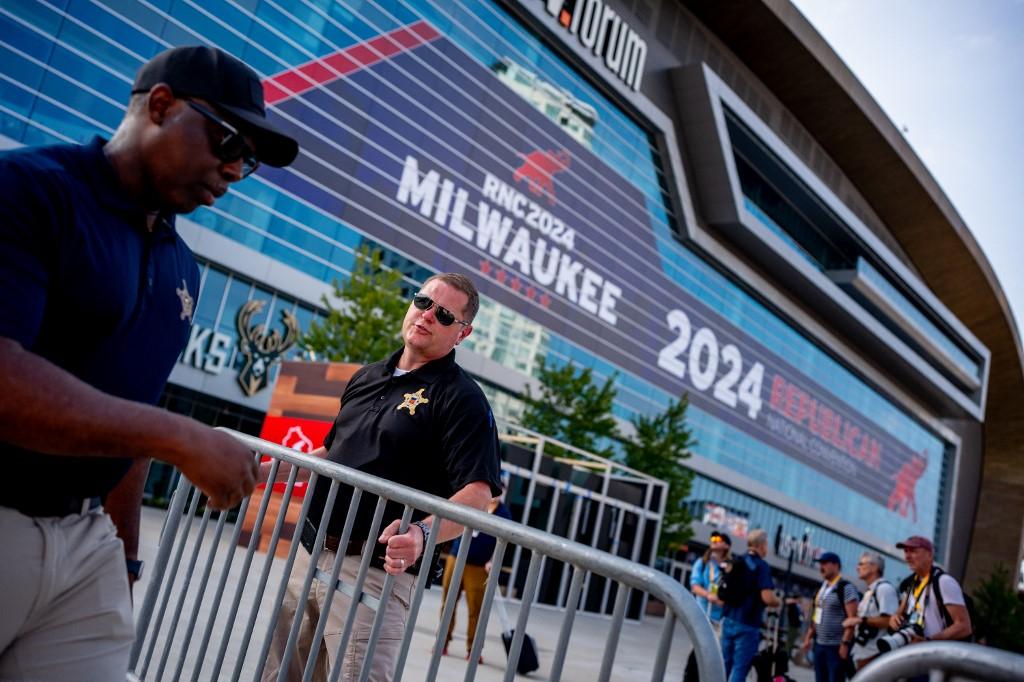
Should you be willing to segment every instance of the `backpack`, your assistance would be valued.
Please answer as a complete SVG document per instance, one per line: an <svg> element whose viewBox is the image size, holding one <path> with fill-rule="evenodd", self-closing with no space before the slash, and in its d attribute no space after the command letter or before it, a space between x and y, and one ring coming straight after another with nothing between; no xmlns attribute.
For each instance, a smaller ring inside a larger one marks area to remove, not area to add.
<svg viewBox="0 0 1024 682"><path fill-rule="evenodd" d="M936 599L945 627L949 627L954 621L945 604L943 599L938 581L940 577L944 572L941 568L933 567L932 574L932 580L935 581L935 586L932 592ZM964 605L967 611L971 624L972 632L966 637L958 641L970 642L974 642L975 612L974 601L961 586L962 595L964 599Z"/></svg>
<svg viewBox="0 0 1024 682"><path fill-rule="evenodd" d="M718 597L728 606L736 607L742 605L753 589L754 585L755 571L750 567L748 558L745 554L742 558L733 558L731 570L722 572L718 589Z"/></svg>
<svg viewBox="0 0 1024 682"><path fill-rule="evenodd" d="M845 609L845 605L847 602L845 598L846 588L847 584L853 586L857 597L856 601L859 604L863 596L859 589L849 581L841 577L836 586L836 593L838 597L841 608Z"/></svg>
<svg viewBox="0 0 1024 682"><path fill-rule="evenodd" d="M944 627L948 627L953 623L953 619L944 602L938 582L944 571L937 566L933 566L930 581L932 588L932 593L936 600L939 611L943 619ZM961 588L965 606L971 623L972 633L959 641L974 642L975 612L974 600ZM910 591L913 587L915 575L911 574L900 583L899 590L901 594Z"/></svg>

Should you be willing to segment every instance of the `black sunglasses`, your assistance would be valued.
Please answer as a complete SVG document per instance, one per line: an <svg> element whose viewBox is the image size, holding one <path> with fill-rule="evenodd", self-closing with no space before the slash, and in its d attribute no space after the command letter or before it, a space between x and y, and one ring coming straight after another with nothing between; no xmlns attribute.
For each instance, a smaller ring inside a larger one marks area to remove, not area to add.
<svg viewBox="0 0 1024 682"><path fill-rule="evenodd" d="M241 158L242 164L242 178L248 177L258 168L259 162L253 149L246 141L242 133L236 128L222 119L207 108L191 100L186 100L190 107L221 128L225 134L220 141L211 145L212 151L217 158L226 163L231 163Z"/></svg>
<svg viewBox="0 0 1024 682"><path fill-rule="evenodd" d="M466 321L457 319L451 311L437 304L428 296L422 293L414 294L413 301L413 305L418 309L424 311L434 308L434 315L440 325L447 327L456 322L463 326L468 326L472 323Z"/></svg>

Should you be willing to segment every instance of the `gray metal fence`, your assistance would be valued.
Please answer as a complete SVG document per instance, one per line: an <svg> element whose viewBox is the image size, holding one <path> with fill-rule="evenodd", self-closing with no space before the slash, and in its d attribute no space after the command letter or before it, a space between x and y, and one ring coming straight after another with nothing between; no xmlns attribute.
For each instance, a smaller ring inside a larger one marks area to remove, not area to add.
<svg viewBox="0 0 1024 682"><path fill-rule="evenodd" d="M499 435L503 451L502 473L509 478L509 493L506 502L521 523L645 565L654 565L669 486L660 479L517 425L499 421ZM564 607L570 586L569 565L542 564L540 579L541 590L536 597L537 602ZM608 614L612 612L611 581L588 576L584 581L580 602L582 610ZM526 577L523 546L511 547L506 565L514 591L521 589ZM643 619L647 600L641 597L627 613L626 618Z"/></svg>
<svg viewBox="0 0 1024 682"><path fill-rule="evenodd" d="M380 534L386 501L405 506L400 526L406 528L414 508L465 526L452 580L457 585L465 566L472 530L479 530L497 538L493 564L500 565L505 553L518 547L530 556L504 680L513 681L544 559L565 562L572 574L552 661L538 672L551 680L561 680L584 584L592 575L609 581L614 604L602 643L586 653L602 658L597 680L611 679L628 604L651 596L666 605L659 637L650 637L650 680L664 679L676 621L680 622L694 645L701 676L705 682L724 682L721 654L710 625L689 593L677 582L655 569L577 543L261 440L228 431L254 450L273 458L272 480L282 465L291 465L276 519L267 513L272 494L261 496L254 530L244 551L237 548L251 497L242 504L237 524L227 524L227 514L200 513L201 498L184 478L179 482L166 517L151 581L138 612L136 641L131 656L131 671L142 680L252 679L261 676L297 552L305 552L298 541L313 495L306 494L285 557L275 557L299 469L310 471L309 492L319 477L332 481L323 518L329 518L340 485L351 486L354 492L339 546L346 547L352 531L355 510L362 496L377 497L370 539ZM327 528L326 521L320 525L305 583L307 591L316 580L332 586L376 613L367 645L370 661L395 577L387 576L378 595L362 590L372 555L364 550L354 582L338 580L344 552L339 552L331 575L315 570ZM464 679L477 680L477 665L501 571L493 570L487 580L482 608ZM409 647L426 585L428 571L421 571L415 582L394 678L401 680L411 651ZM426 679L437 679L442 647L458 594L453 588L444 604ZM356 608L349 609L337 652L345 652ZM261 527L273 522L272 537L264 555L258 549ZM321 642L328 608L323 609L313 642ZM291 624L288 652L293 650L301 609ZM423 556L432 556L436 538L432 533ZM303 679L311 679L313 662L310 656ZM359 679L367 680L371 666L365 665ZM337 679L341 665L334 665L330 679Z"/></svg>
<svg viewBox="0 0 1024 682"><path fill-rule="evenodd" d="M984 682L1024 682L1024 656L980 645L957 642L929 641L908 646L884 655L871 663L856 676L857 682L888 682L907 677L929 675L929 682L945 682L955 679L966 679Z"/></svg>

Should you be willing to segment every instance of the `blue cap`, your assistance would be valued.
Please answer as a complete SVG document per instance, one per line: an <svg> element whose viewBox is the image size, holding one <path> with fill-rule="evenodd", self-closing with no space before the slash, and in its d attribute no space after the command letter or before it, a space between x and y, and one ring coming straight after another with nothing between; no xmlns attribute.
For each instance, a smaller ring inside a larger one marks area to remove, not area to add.
<svg viewBox="0 0 1024 682"><path fill-rule="evenodd" d="M836 553L832 552L825 552L815 559L816 562L821 563L834 563L841 566L841 562L840 558Z"/></svg>

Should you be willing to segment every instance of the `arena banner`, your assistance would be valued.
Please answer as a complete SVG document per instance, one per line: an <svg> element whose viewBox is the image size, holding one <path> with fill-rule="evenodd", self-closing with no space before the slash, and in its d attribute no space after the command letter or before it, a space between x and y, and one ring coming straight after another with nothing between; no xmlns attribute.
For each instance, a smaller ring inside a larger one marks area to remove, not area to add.
<svg viewBox="0 0 1024 682"><path fill-rule="evenodd" d="M550 331L673 394L688 393L695 406L898 513L916 517L915 486L934 453L916 451L760 342L758 329L740 327L705 302L724 293L701 284L685 288L666 273L672 251L657 244L647 197L629 180L631 168L613 168L586 147L587 137L560 126L532 106L508 78L519 66L505 58L488 69L426 22L417 22L276 76L264 83L268 99L278 106L278 120L298 139L303 151L291 169L261 171L272 183L379 242L435 270L473 272L484 295L540 323Z"/></svg>

